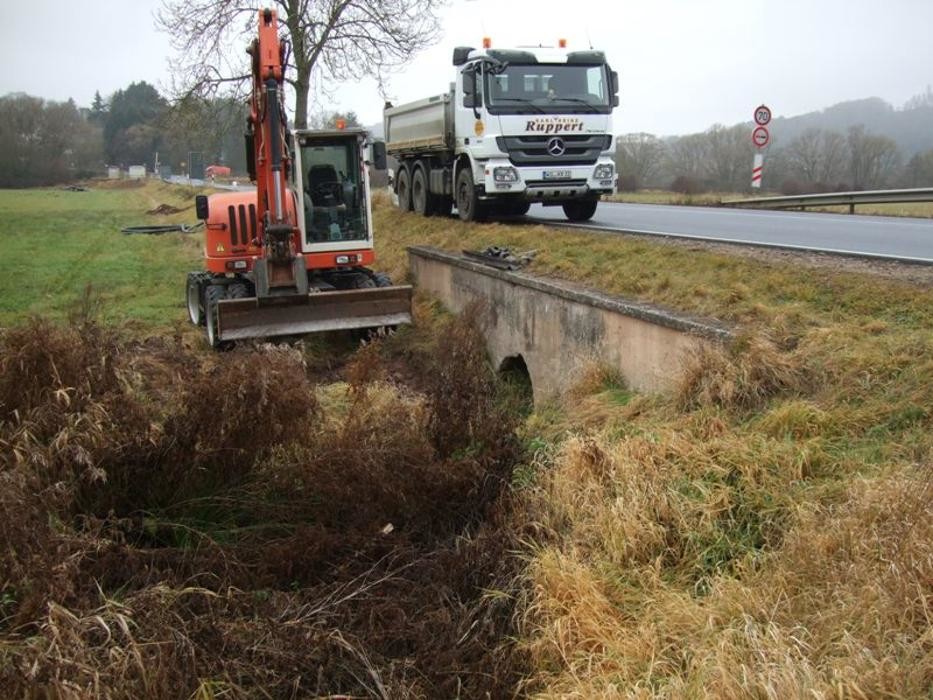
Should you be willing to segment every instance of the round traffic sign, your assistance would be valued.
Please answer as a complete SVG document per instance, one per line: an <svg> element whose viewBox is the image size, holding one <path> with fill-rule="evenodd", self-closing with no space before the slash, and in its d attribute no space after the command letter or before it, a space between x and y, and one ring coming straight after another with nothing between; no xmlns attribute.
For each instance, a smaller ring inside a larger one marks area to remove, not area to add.
<svg viewBox="0 0 933 700"><path fill-rule="evenodd" d="M764 148L769 143L770 137L768 129L763 126L757 126L752 133L752 139L755 145L759 148Z"/></svg>
<svg viewBox="0 0 933 700"><path fill-rule="evenodd" d="M770 108L763 104L755 109L754 118L755 122L760 126L766 126L771 120L772 114Z"/></svg>

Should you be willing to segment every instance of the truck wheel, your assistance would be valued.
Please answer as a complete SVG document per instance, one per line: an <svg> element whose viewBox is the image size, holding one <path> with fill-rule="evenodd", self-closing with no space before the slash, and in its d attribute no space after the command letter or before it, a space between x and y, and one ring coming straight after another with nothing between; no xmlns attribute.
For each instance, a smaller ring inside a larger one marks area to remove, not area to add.
<svg viewBox="0 0 933 700"><path fill-rule="evenodd" d="M186 287L186 305L190 322L194 325L202 325L204 322L204 315L202 311L201 291L202 291L201 281L202 273L188 273Z"/></svg>
<svg viewBox="0 0 933 700"><path fill-rule="evenodd" d="M591 200L585 200L581 201L577 201L564 204L562 208L568 220L576 222L586 221L592 218L595 213L597 206L597 201Z"/></svg>
<svg viewBox="0 0 933 700"><path fill-rule="evenodd" d="M456 204L460 219L466 222L483 221L486 215L484 204L479 199L474 184L471 169L467 167L460 170L457 177L456 190Z"/></svg>
<svg viewBox="0 0 933 700"><path fill-rule="evenodd" d="M398 206L401 211L409 211L412 209L411 186L411 176L409 170L405 165L399 168L398 177L397 189L398 199Z"/></svg>
<svg viewBox="0 0 933 700"><path fill-rule="evenodd" d="M415 213L425 216L431 216L434 212L434 206L433 198L429 191L424 169L419 167L414 170L411 183L411 191L412 207Z"/></svg>

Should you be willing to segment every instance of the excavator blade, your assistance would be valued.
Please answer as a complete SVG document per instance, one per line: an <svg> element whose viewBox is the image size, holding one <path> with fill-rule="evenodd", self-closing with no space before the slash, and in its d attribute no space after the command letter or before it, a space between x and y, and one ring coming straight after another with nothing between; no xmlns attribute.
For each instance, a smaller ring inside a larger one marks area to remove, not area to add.
<svg viewBox="0 0 933 700"><path fill-rule="evenodd" d="M361 329L412 323L411 310L412 287L408 285L366 289L315 292L303 297L290 297L261 302L256 298L219 300L217 308L218 340L225 341L340 330Z"/></svg>

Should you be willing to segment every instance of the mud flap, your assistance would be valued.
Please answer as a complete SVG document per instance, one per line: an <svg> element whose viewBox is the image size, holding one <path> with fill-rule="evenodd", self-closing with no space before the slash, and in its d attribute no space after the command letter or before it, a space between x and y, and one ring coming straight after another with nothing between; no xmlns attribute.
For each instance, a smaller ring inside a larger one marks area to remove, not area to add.
<svg viewBox="0 0 933 700"><path fill-rule="evenodd" d="M219 300L217 307L218 340L224 341L304 334L327 331L361 329L408 324L412 323L411 312L412 286L404 286L319 292L301 296L275 297L261 302L256 298Z"/></svg>

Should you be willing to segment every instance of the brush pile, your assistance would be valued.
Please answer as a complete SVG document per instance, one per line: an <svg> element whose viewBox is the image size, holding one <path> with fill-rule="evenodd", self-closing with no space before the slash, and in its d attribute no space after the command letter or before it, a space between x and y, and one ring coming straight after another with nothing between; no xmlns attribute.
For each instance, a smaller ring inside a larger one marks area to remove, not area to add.
<svg viewBox="0 0 933 700"><path fill-rule="evenodd" d="M342 384L312 386L303 355L295 348L260 346L212 356L189 350L179 340L124 341L111 329L83 320L63 327L39 320L0 334L0 685L10 697L299 697L341 695L372 697L501 697L510 693L520 675L520 660L509 644L514 597L488 593L509 590L518 569L510 505L503 489L518 453L510 419L496 399L497 385L471 320L453 320L422 352L419 392L386 380L378 345L365 346L351 359Z"/></svg>

